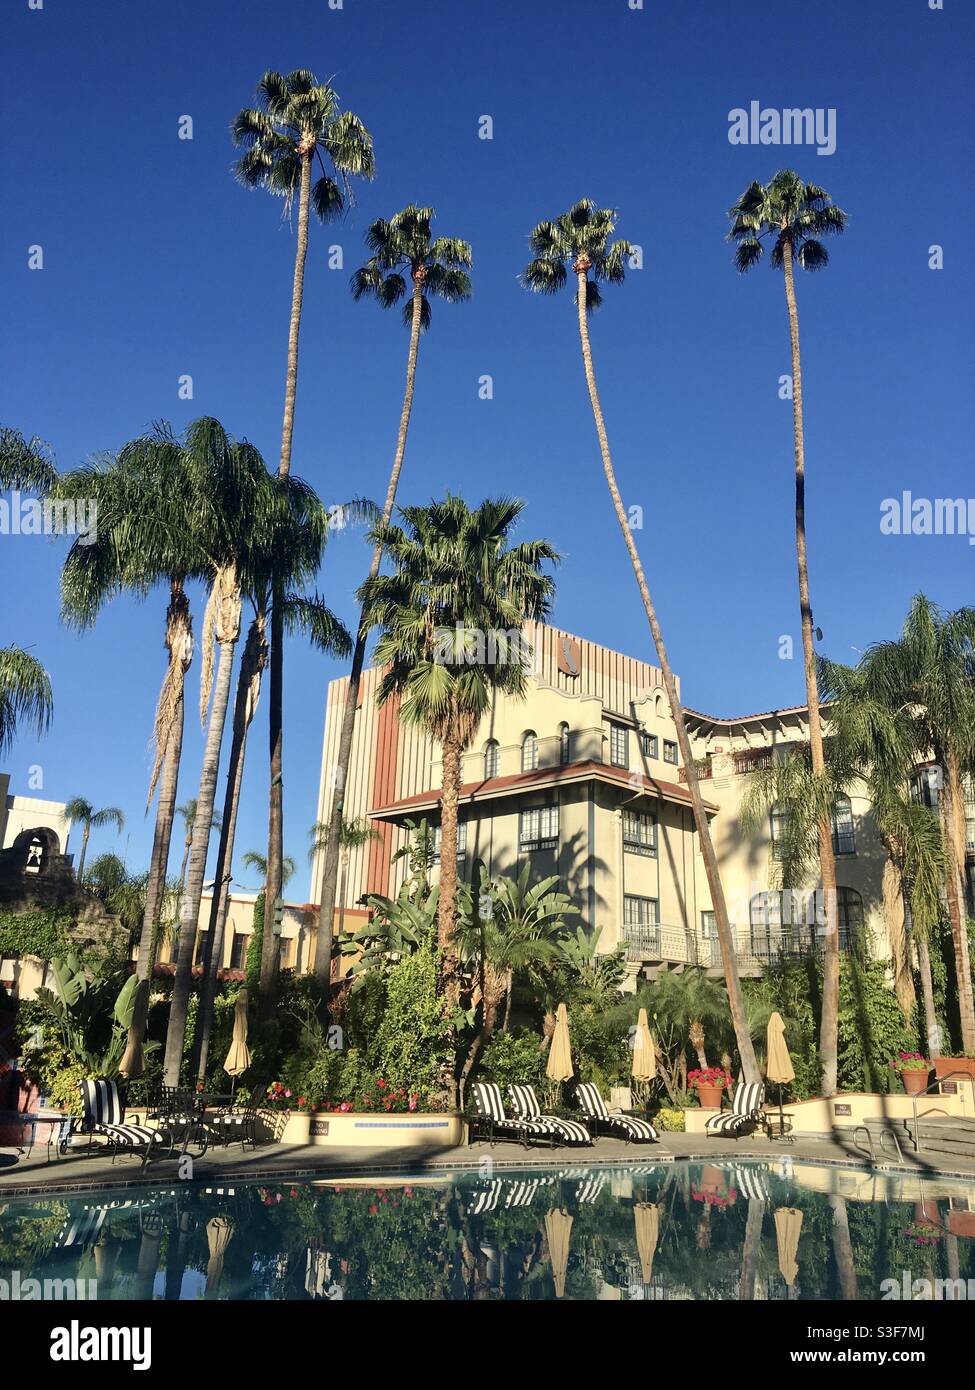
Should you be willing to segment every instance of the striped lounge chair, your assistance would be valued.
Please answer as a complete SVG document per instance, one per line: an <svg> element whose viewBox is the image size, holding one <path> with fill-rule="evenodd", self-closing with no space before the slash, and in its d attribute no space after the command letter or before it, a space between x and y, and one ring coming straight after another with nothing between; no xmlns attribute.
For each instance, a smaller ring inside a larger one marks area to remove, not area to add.
<svg viewBox="0 0 975 1390"><path fill-rule="evenodd" d="M173 1136L167 1131L142 1125L125 1123L125 1108L114 1079L83 1080L79 1084L83 1108L81 1132L93 1137L97 1135L104 1136L112 1153L112 1163L120 1152L141 1154L143 1167L151 1152L158 1148L164 1149L171 1154L173 1147Z"/></svg>
<svg viewBox="0 0 975 1390"><path fill-rule="evenodd" d="M627 1142L656 1142L659 1136L652 1124L646 1119L619 1113L611 1114L608 1109L596 1083L580 1083L575 1090L575 1099L581 1110L590 1133L596 1138L599 1134L622 1138Z"/></svg>
<svg viewBox="0 0 975 1390"><path fill-rule="evenodd" d="M524 1121L535 1123L544 1123L552 1128L557 1138L565 1143L592 1144L592 1138L586 1126L577 1121L558 1116L542 1114L541 1109L533 1086L524 1084L510 1084L509 1089L509 1097L514 1115Z"/></svg>
<svg viewBox="0 0 975 1390"><path fill-rule="evenodd" d="M553 1147L558 1137L553 1125L536 1120L506 1115L499 1086L495 1083L477 1082L471 1088L474 1105L474 1113L469 1122L470 1138L485 1138L493 1145L498 1139L511 1139L521 1141L527 1148L533 1143L546 1143Z"/></svg>
<svg viewBox="0 0 975 1390"><path fill-rule="evenodd" d="M706 1133L712 1136L734 1137L736 1140L746 1133L750 1132L761 1123L764 1100L764 1084L760 1082L750 1083L739 1081L736 1085L733 1093L731 1109L727 1111L722 1111L710 1118L706 1125Z"/></svg>

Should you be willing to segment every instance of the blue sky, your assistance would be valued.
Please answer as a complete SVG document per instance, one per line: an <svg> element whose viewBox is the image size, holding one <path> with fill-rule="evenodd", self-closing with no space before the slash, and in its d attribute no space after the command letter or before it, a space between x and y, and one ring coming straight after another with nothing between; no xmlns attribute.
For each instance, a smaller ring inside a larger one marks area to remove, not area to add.
<svg viewBox="0 0 975 1390"><path fill-rule="evenodd" d="M234 183L228 124L265 68L309 67L333 83L374 136L378 174L340 224L311 227L293 465L329 501L383 491L400 408L406 341L398 317L348 295L367 222L413 201L435 205L439 230L473 242L475 299L439 309L423 345L401 500L514 493L527 499L523 534L549 536L562 553L555 622L633 655L651 655L648 633L602 479L570 300L532 298L518 286L529 228L584 195L619 209L619 232L643 247L645 265L612 290L592 325L594 354L624 500L645 512L638 539L686 703L722 715L801 702L801 660L780 660L780 635L799 637L792 528L792 414L777 385L790 364L782 281L767 265L740 279L731 266L724 212L747 182L793 164L851 214L825 275L800 277L813 604L827 653L841 660L897 630L912 594L922 589L948 608L971 602L975 551L962 537L882 537L879 504L888 495L968 496L971 486L973 185L970 176L972 7L954 0L935 12L922 0L784 0L774 9L704 0L540 0L346 0L339 11L318 0L45 0L41 10L10 0L4 18L2 285L4 320L0 420L49 441L62 467L115 448L154 420L214 415L277 461L294 241L277 201ZM57 718L46 739L20 738L6 761L14 790L25 793L28 767L42 765L45 796L121 805L129 820L122 842L101 831L92 851L120 847L135 870L147 861L152 822L143 815L151 718L162 672L164 595L113 604L83 638L58 624L59 542L0 535L1 642L29 645L52 672ZM300 865L291 896L307 890L306 833L315 813L326 681L342 669L293 643L286 662L286 847ZM728 113L755 100L765 107L835 108L837 152L728 144ZM349 624L368 555L361 532L346 531L331 544L320 586ZM265 847L266 700L254 730L237 846ZM193 665L181 799L194 795L200 749ZM343 246L344 270L328 269L327 247ZM177 399L180 375L193 375L194 400ZM30 245L43 246L44 270L27 269ZM944 247L944 269L928 269L928 246ZM180 116L193 117L193 140L178 139ZM477 139L482 115L493 117L493 140ZM493 377L493 400L478 397L481 376Z"/></svg>

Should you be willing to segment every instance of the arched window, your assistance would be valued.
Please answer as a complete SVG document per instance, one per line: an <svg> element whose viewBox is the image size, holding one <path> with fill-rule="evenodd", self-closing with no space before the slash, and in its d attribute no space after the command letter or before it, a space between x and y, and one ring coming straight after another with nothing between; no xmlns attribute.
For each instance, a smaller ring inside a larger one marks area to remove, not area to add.
<svg viewBox="0 0 975 1390"><path fill-rule="evenodd" d="M524 736L522 743L521 770L525 772L536 770L538 766L538 745L537 736L534 731L528 731Z"/></svg>
<svg viewBox="0 0 975 1390"><path fill-rule="evenodd" d="M560 764L564 766L570 762L570 734L569 725L564 722L559 725L559 756Z"/></svg>
<svg viewBox="0 0 975 1390"><path fill-rule="evenodd" d="M498 742L492 739L486 745L484 755L484 779L489 780L495 778L499 775L500 749Z"/></svg>
<svg viewBox="0 0 975 1390"><path fill-rule="evenodd" d="M862 932L864 920L862 897L857 890L842 886L837 888L837 905L839 948L844 951L854 948ZM814 932L818 946L823 943L826 927L826 916L822 890L818 888L807 900L806 916L807 922Z"/></svg>

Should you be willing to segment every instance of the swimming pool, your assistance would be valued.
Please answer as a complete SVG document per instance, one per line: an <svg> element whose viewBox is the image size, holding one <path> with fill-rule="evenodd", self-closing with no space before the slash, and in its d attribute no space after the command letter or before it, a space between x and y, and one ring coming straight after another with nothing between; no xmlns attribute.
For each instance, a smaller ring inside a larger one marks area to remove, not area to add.
<svg viewBox="0 0 975 1390"><path fill-rule="evenodd" d="M494 1169L486 1157L478 1170L229 1186L187 1184L79 1196L0 1200L0 1296L24 1298L305 1300L309 1299L574 1300L685 1299L876 1299L918 1295L913 1281L966 1280L967 1297L975 1297L975 1183L832 1168L795 1161L651 1164L609 1168Z"/></svg>

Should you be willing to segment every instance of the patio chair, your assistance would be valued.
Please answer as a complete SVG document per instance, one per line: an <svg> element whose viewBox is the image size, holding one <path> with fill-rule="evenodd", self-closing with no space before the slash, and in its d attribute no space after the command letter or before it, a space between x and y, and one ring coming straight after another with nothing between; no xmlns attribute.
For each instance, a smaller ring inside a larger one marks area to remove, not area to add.
<svg viewBox="0 0 975 1390"><path fill-rule="evenodd" d="M706 1133L711 1136L733 1137L736 1141L745 1134L751 1132L761 1123L765 1088L763 1082L749 1083L738 1081L733 1092L731 1109L712 1116L706 1123Z"/></svg>
<svg viewBox="0 0 975 1390"><path fill-rule="evenodd" d="M552 1127L557 1137L566 1143L592 1144L592 1137L586 1126L577 1121L559 1116L543 1114L534 1089L533 1085L512 1083L509 1087L509 1095L514 1113L522 1121L542 1122Z"/></svg>
<svg viewBox="0 0 975 1390"><path fill-rule="evenodd" d="M170 1156L173 1149L173 1137L168 1131L143 1125L125 1123L125 1109L117 1083L112 1079L102 1078L79 1082L83 1108L80 1132L92 1138L102 1135L106 1140L106 1146L111 1150L113 1165L119 1153L134 1153L140 1155L144 1166L150 1154L158 1147L166 1147ZM95 1146L89 1144L89 1151L94 1151Z"/></svg>
<svg viewBox="0 0 975 1390"><path fill-rule="evenodd" d="M558 1137L553 1126L542 1121L506 1116L499 1086L495 1083L477 1082L471 1087L475 1110L475 1114L469 1117L469 1139L484 1138L492 1145L499 1139L512 1139L521 1141L527 1149L534 1142L547 1143L553 1147Z"/></svg>
<svg viewBox="0 0 975 1390"><path fill-rule="evenodd" d="M593 1083L580 1083L575 1089L575 1099L583 1114L586 1125L593 1136L603 1135L622 1138L628 1143L635 1141L645 1143L658 1141L658 1133L647 1119L621 1113L610 1114L597 1085Z"/></svg>

